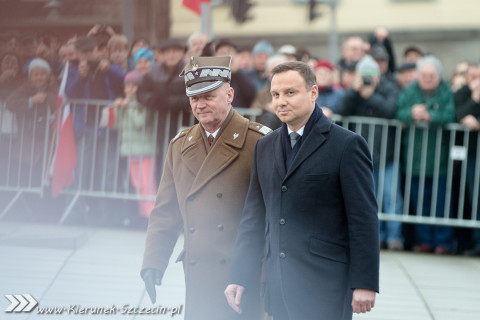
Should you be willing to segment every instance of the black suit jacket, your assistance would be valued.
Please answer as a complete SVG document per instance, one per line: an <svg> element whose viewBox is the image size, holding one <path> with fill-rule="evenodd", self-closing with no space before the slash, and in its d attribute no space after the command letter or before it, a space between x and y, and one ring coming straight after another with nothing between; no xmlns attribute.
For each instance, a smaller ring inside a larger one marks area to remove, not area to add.
<svg viewBox="0 0 480 320"><path fill-rule="evenodd" d="M257 143L253 161L250 184L233 254L228 283L244 285L248 291L259 278L263 259L265 260L266 290L266 309L270 312L282 304L287 309L290 319L352 319L351 298L354 287L379 291L379 249L377 207L374 191L371 156L366 142L362 137L330 122L325 116L321 116L303 142L289 170L285 169L280 129L260 139Z"/></svg>

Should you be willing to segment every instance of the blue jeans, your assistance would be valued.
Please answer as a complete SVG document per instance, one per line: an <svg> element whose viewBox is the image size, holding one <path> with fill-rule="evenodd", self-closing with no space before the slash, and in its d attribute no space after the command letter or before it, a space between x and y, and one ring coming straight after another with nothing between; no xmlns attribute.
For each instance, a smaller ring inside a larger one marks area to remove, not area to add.
<svg viewBox="0 0 480 320"><path fill-rule="evenodd" d="M418 224L416 227L417 244L422 245L428 245L434 248L438 246L443 246L449 250L453 250L453 244L454 236L452 227L422 224ZM443 217L444 215L446 192L446 177L440 177L438 182L437 203L435 217ZM433 185L433 178L425 178L425 182L422 212L422 216L430 216ZM415 211L418 203L419 186L420 180L418 177L412 177L411 194ZM449 216L452 210L448 210L448 214Z"/></svg>
<svg viewBox="0 0 480 320"><path fill-rule="evenodd" d="M403 214L403 197L401 191L400 175L398 171L396 174L396 187L392 189L395 172L393 162L385 165L384 181L382 194L383 194L382 208L378 208L383 212L389 214ZM402 224L401 222L393 221L379 221L379 235L380 241L388 245L393 241L397 240L403 243L403 237L401 232ZM379 168L374 167L373 175L374 174L375 192L377 195L379 174ZM393 202L395 197L395 204Z"/></svg>
<svg viewBox="0 0 480 320"><path fill-rule="evenodd" d="M467 162L467 184L468 196L471 204L473 207L474 196L473 191L474 193L475 174L475 170L476 158L473 156L469 156ZM480 250L480 229L473 229L473 238L476 249ZM480 203L477 203L477 220L480 220ZM480 194L479 197L477 200L478 202L480 199Z"/></svg>

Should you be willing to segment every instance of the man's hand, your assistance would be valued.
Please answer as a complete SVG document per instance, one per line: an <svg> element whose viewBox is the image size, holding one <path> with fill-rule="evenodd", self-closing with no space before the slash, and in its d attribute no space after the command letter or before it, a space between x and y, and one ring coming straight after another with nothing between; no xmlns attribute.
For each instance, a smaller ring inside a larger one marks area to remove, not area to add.
<svg viewBox="0 0 480 320"><path fill-rule="evenodd" d="M40 93L37 93L33 96L31 98L31 102L34 104L39 104L44 103L47 97L47 93L43 92L38 92Z"/></svg>
<svg viewBox="0 0 480 320"><path fill-rule="evenodd" d="M103 59L99 62L98 69L98 70L104 72L108 71L108 70L110 67L110 63L108 59Z"/></svg>
<svg viewBox="0 0 480 320"><path fill-rule="evenodd" d="M352 83L352 89L358 93L363 86L363 81L361 76L357 74L356 74Z"/></svg>
<svg viewBox="0 0 480 320"><path fill-rule="evenodd" d="M233 310L239 314L243 313L240 307L242 296L245 289L243 286L238 285L234 284L229 284L224 292L224 293L227 299L228 303Z"/></svg>
<svg viewBox="0 0 480 320"><path fill-rule="evenodd" d="M146 269L142 271L142 277L145 284L145 287L148 294L153 304L156 302L156 291L155 286L157 285L161 285L161 282L162 276L161 272L155 269Z"/></svg>
<svg viewBox="0 0 480 320"><path fill-rule="evenodd" d="M353 293L352 302L352 308L354 313L365 313L371 311L375 304L376 292L372 290L364 289L354 289Z"/></svg>
<svg viewBox="0 0 480 320"><path fill-rule="evenodd" d="M472 115L468 115L466 116L460 120L460 124L461 124L471 129L472 130L480 130L480 122Z"/></svg>
<svg viewBox="0 0 480 320"><path fill-rule="evenodd" d="M383 41L389 36L388 30L384 27L378 27L377 29L376 27L375 33L374 31L375 36L378 40Z"/></svg>
<svg viewBox="0 0 480 320"><path fill-rule="evenodd" d="M412 106L412 119L417 122L420 121L432 122L431 121L431 117L425 105L423 104L416 104Z"/></svg>

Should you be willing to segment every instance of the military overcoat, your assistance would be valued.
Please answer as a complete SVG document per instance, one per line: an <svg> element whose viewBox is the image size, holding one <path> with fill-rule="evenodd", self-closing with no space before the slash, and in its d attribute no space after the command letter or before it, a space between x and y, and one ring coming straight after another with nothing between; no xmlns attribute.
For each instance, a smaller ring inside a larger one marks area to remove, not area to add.
<svg viewBox="0 0 480 320"><path fill-rule="evenodd" d="M257 123L251 122L234 111L232 118L218 137L208 153L202 135L203 128L198 124L181 132L170 143L154 209L150 217L143 265L142 269L153 268L164 272L180 232L184 230L184 250L176 261L183 261L186 285L185 318L198 320L259 319L260 311L260 300L258 287L246 293L244 304L249 304L248 311L241 316L237 315L228 305L223 293L226 287L229 267L234 244L249 183L252 158L256 141L272 130Z"/></svg>

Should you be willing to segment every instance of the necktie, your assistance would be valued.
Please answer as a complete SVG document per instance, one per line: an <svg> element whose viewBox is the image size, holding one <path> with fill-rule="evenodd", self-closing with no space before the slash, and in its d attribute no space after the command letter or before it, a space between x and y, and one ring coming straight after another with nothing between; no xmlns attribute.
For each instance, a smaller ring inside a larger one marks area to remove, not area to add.
<svg viewBox="0 0 480 320"><path fill-rule="evenodd" d="M296 132L292 132L288 135L290 136L290 140L292 149L293 149L296 143L297 143L301 136L297 133Z"/></svg>
<svg viewBox="0 0 480 320"><path fill-rule="evenodd" d="M212 145L215 138L214 137L211 133L207 138L208 141L210 145Z"/></svg>

